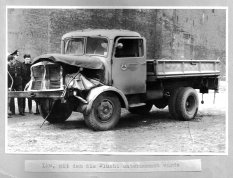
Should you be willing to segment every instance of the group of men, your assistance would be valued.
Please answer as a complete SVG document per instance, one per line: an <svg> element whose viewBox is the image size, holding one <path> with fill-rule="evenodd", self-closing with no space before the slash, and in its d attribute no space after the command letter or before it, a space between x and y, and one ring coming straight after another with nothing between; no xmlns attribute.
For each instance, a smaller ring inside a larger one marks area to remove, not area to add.
<svg viewBox="0 0 233 178"><path fill-rule="evenodd" d="M17 50L9 55L8 56L8 89L11 91L23 91L26 85L30 80L30 72L31 62L31 58L30 54L25 54L24 57L24 62L22 62L18 59L19 57L19 51ZM25 116L26 100L25 98L18 98L17 101L18 101L18 105L19 115ZM11 117L11 115L15 115L15 99L10 97L9 102L9 106L8 117ZM32 100L29 98L27 98L28 102L28 107L29 113L32 113ZM35 114L39 114L38 107L36 104L36 110Z"/></svg>

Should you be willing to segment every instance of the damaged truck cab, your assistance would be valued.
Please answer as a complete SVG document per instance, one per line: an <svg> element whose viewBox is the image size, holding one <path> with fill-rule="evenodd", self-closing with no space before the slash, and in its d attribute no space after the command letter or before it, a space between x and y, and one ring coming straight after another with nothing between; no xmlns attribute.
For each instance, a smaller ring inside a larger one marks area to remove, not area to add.
<svg viewBox="0 0 233 178"><path fill-rule="evenodd" d="M61 43L61 54L47 54L36 57L31 68L31 79L22 92L9 92L7 97L28 97L34 99L38 104L40 113L44 119L52 123L64 122L71 114L74 111L83 113L85 122L88 126L94 130L109 130L116 126L120 118L121 108L126 108L132 113L141 114L145 114L149 112L154 104L158 108L163 108L169 105L169 111L174 118L184 120L190 120L194 118L198 110L198 96L195 89L200 89L200 93L207 93L210 89L218 91L218 78L220 74L218 60L206 61L208 60L186 60L146 59L146 41L139 33L126 30L96 30L89 29L85 30L71 32L63 35Z"/></svg>

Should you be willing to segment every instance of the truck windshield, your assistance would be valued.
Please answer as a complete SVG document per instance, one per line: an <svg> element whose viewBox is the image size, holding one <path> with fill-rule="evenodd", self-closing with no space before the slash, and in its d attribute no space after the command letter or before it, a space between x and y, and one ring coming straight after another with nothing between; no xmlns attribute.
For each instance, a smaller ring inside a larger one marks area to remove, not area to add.
<svg viewBox="0 0 233 178"><path fill-rule="evenodd" d="M106 38L98 37L87 37L86 40L86 54L91 55L107 56L108 46L108 41ZM84 53L85 45L84 40L85 42L85 38L72 38L65 41L65 52L66 54L83 55Z"/></svg>
<svg viewBox="0 0 233 178"><path fill-rule="evenodd" d="M92 55L96 55L105 56L107 55L108 47L108 40L106 38L96 37L87 37L86 54Z"/></svg>
<svg viewBox="0 0 233 178"><path fill-rule="evenodd" d="M74 38L67 40L65 49L65 53L67 54L82 55L84 54L84 38Z"/></svg>

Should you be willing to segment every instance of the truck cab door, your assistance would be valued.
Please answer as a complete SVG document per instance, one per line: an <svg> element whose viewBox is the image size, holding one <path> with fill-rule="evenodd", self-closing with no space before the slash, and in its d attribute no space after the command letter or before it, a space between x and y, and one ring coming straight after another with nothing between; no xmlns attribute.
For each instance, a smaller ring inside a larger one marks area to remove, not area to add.
<svg viewBox="0 0 233 178"><path fill-rule="evenodd" d="M115 41L114 50L113 48L112 67L112 85L120 90L125 94L130 94L145 93L146 91L146 51L145 53L146 46L145 39L140 37L120 37Z"/></svg>

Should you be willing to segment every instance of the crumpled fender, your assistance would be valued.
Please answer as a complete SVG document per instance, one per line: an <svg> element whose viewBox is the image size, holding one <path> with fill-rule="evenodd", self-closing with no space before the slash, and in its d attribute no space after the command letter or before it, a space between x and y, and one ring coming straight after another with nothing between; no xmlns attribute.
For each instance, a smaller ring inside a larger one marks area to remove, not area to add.
<svg viewBox="0 0 233 178"><path fill-rule="evenodd" d="M86 109L86 113L87 115L90 111L92 107L94 101L101 93L106 92L114 92L119 98L121 102L122 107L126 108L127 110L128 108L128 102L126 97L123 93L123 92L114 87L110 86L102 86L98 87L91 89L86 99L88 103Z"/></svg>

